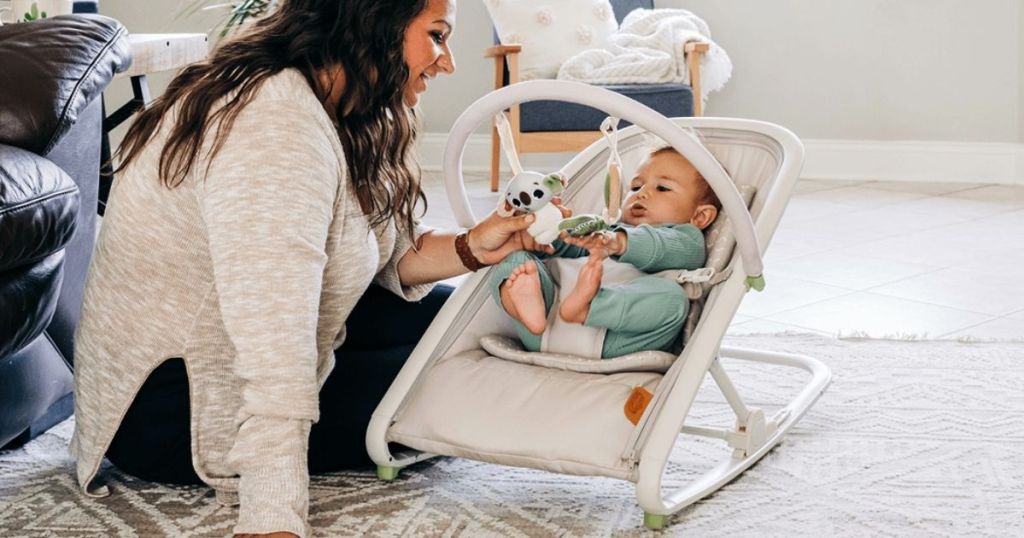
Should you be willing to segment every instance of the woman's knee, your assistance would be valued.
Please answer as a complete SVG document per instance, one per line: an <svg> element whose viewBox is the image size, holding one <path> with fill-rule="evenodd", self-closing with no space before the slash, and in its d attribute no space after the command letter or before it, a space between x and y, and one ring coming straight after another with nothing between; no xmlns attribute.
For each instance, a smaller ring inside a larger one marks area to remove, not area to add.
<svg viewBox="0 0 1024 538"><path fill-rule="evenodd" d="M372 350L416 343L427 329L454 289L450 286L438 283L430 293L417 302L410 302L379 286L371 285L350 314L346 322L347 334L343 347L347 350Z"/></svg>

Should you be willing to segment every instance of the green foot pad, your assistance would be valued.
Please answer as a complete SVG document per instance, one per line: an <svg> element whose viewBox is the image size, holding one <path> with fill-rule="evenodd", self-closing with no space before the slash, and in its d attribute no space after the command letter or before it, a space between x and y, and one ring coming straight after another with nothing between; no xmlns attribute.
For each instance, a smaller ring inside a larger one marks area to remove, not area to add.
<svg viewBox="0 0 1024 538"><path fill-rule="evenodd" d="M668 515L658 515L645 512L644 515L644 526L649 529L654 530L661 530L667 527Z"/></svg>
<svg viewBox="0 0 1024 538"><path fill-rule="evenodd" d="M399 474L400 468L396 467L392 467L377 465L377 475L379 479L386 481L392 481L396 479Z"/></svg>

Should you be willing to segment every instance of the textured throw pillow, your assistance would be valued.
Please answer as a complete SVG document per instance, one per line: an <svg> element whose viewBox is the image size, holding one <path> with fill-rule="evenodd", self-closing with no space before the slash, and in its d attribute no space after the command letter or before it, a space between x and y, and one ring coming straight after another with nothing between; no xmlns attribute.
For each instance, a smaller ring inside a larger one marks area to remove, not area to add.
<svg viewBox="0 0 1024 538"><path fill-rule="evenodd" d="M501 43L506 44L522 44L522 50L519 56L520 80L555 78L562 63L567 59L584 50L602 47L608 38L617 28L617 23L609 0L484 0Z"/></svg>

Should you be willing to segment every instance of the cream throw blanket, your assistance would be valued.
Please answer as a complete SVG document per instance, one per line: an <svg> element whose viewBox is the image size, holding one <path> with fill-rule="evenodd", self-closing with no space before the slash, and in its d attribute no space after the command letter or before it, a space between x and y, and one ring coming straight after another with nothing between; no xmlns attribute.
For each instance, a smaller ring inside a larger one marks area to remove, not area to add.
<svg viewBox="0 0 1024 538"><path fill-rule="evenodd" d="M696 41L708 43L711 47L701 61L702 100L711 92L722 88L731 75L732 63L726 52L711 40L709 27L703 20L687 10L677 9L636 9L626 16L617 32L611 35L603 48L586 50L566 60L561 67L556 78L598 84L690 83L683 49L685 42Z"/></svg>

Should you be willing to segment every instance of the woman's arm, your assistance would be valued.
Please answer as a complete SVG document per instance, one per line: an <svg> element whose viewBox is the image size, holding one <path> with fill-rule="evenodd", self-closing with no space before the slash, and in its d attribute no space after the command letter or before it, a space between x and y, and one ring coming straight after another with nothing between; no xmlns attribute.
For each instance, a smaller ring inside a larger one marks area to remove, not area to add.
<svg viewBox="0 0 1024 538"><path fill-rule="evenodd" d="M434 230L421 235L417 248L410 248L398 263L398 271L402 286L410 286L438 281L469 272L462 263L455 248L456 232ZM483 264L490 265L498 263L510 253L517 250L527 250L552 254L556 251L551 245L540 245L525 231L534 220L533 215L504 218L493 212L469 231L467 238L471 253ZM564 218L571 216L572 210L559 206ZM553 203L560 204L560 200L556 198Z"/></svg>
<svg viewBox="0 0 1024 538"><path fill-rule="evenodd" d="M455 242L456 232L432 230L420 236L416 247L409 249L399 262L398 269L400 279L402 286L413 286L426 283L434 282L462 274L468 271L463 265L455 250Z"/></svg>
<svg viewBox="0 0 1024 538"><path fill-rule="evenodd" d="M418 245L408 250L398 264L399 277L403 286L411 286L441 280L469 272L463 264L455 248L455 240L458 233L449 231L430 231L420 236ZM537 248L525 230L533 220L533 215L504 219L493 214L468 232L467 240L472 254L482 263L490 265L498 262L512 251L530 247Z"/></svg>
<svg viewBox="0 0 1024 538"><path fill-rule="evenodd" d="M318 314L328 229L334 217L334 200L338 189L339 165L326 137L328 124L290 102L259 94L239 114L219 153L206 169L201 163L196 169L208 173L194 186L206 232L214 275L214 291L225 330L232 343L236 358L233 369L240 382L240 407L235 418L238 430L224 459L239 476L239 516L234 533L288 532L300 536L308 536L308 437L312 422L318 418L317 345ZM253 150L255 139L275 147L272 158Z"/></svg>

